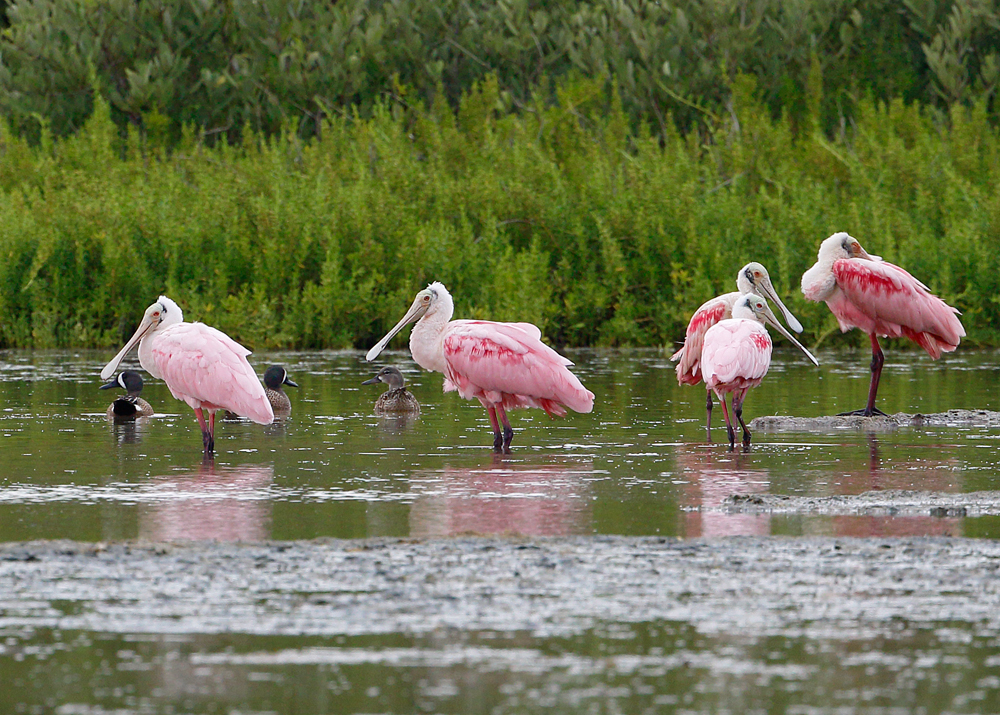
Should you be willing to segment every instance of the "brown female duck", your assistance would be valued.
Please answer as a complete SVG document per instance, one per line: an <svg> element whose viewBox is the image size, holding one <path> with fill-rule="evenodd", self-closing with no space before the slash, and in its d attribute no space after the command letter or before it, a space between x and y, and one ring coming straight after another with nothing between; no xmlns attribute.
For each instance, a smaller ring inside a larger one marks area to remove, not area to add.
<svg viewBox="0 0 1000 715"><path fill-rule="evenodd" d="M386 383L390 388L379 397L374 406L374 414L381 415L399 413L414 413L419 412L419 404L415 397L406 390L403 375L396 367L386 366L379 371L376 376L363 382L362 384L375 384L379 382Z"/></svg>

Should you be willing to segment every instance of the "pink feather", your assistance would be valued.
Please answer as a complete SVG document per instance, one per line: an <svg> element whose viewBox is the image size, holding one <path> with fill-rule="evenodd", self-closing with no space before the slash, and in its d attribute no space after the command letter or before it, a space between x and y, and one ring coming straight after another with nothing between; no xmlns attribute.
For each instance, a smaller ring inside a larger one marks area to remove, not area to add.
<svg viewBox="0 0 1000 715"><path fill-rule="evenodd" d="M838 288L826 301L844 332L856 327L867 333L890 337L907 337L917 343L936 359L944 352L953 352L966 332L957 317L958 311L930 293L925 285L903 269L890 263L841 258L833 263L832 272Z"/></svg>
<svg viewBox="0 0 1000 715"><path fill-rule="evenodd" d="M733 306L741 294L737 292L731 292L706 301L695 312L688 324L684 344L670 359L677 362L676 371L678 384L698 385L702 380L701 357L705 333L721 320L731 318Z"/></svg>
<svg viewBox="0 0 1000 715"><path fill-rule="evenodd" d="M275 416L260 382L246 358L251 352L220 331L204 324L196 322L170 325L153 336L152 353L155 364L174 397L184 401L193 408L226 409L261 424L271 424Z"/></svg>
<svg viewBox="0 0 1000 715"><path fill-rule="evenodd" d="M719 322L705 333L701 359L701 367L706 386L720 396L725 393L758 386L768 371L772 348L771 340L765 327L754 319L728 319Z"/></svg>
<svg viewBox="0 0 1000 715"><path fill-rule="evenodd" d="M535 407L543 409L550 415L565 416L567 407L577 412L588 413L593 409L594 396L567 367L573 363L540 341L540 330L532 324L458 320L448 324L443 341L446 370L445 390L457 390L464 399L478 399L485 404L500 404L506 409L521 407Z"/></svg>

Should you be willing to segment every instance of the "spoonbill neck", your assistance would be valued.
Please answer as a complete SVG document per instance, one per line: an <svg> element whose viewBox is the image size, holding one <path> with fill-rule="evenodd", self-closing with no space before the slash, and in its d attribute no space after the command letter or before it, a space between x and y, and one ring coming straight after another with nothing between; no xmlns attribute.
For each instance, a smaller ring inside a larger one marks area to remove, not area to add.
<svg viewBox="0 0 1000 715"><path fill-rule="evenodd" d="M443 344L445 333L451 317L449 311L435 311L426 313L412 328L409 342L411 354L415 362L426 370L444 373L446 369Z"/></svg>
<svg viewBox="0 0 1000 715"><path fill-rule="evenodd" d="M159 326L149 331L140 339L137 352L140 364L144 370L157 379L163 379L152 353L154 341L161 336L164 328Z"/></svg>
<svg viewBox="0 0 1000 715"><path fill-rule="evenodd" d="M162 378L152 357L152 338L156 332L155 330L148 333L142 337L139 343L137 352L140 364L145 371L154 377L160 379Z"/></svg>

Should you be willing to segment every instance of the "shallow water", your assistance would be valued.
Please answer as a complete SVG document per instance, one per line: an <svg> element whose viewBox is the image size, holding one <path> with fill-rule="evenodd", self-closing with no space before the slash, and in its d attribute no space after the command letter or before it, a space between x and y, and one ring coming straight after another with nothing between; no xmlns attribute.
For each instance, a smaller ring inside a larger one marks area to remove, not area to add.
<svg viewBox="0 0 1000 715"><path fill-rule="evenodd" d="M355 352L254 355L258 374L270 363L284 364L300 389L288 388L294 407L291 418L266 427L243 421L219 422L214 463L203 464L200 435L192 411L171 396L162 382L149 379L143 394L158 412L154 418L115 424L103 414L114 394L97 390L105 353L4 353L0 365L0 542L56 537L90 541L125 539L288 540L318 537L441 536L461 534L714 536L806 533L999 535L1000 523L993 515L959 519L914 515L849 517L747 515L725 508L722 501L732 494L840 495L892 489L959 493L995 489L997 429L969 427L931 427L874 435L838 429L819 433L757 433L750 453L728 451L719 407L714 410L714 443L705 442L704 389L677 386L665 355L658 351L572 352L578 374L597 397L594 413L552 420L537 410L515 412L513 454L494 456L486 412L478 405L441 392L441 375L422 373L404 353L386 354L386 361L402 368L423 408L415 419L379 419L370 412L380 388L359 385L375 371ZM913 352L889 354L879 404L887 412L936 412L954 408L999 409L995 391L1000 355L993 352L965 352L934 362ZM818 370L789 352L778 352L766 381L746 398L745 417L780 414L812 417L863 405L868 383L866 354L824 353Z"/></svg>
<svg viewBox="0 0 1000 715"><path fill-rule="evenodd" d="M485 411L441 390L441 376L420 372L405 353L382 356L402 369L423 408L414 420L384 420L370 414L380 389L359 384L376 372L357 352L257 354L255 369L282 363L301 388L289 388L293 416L266 428L242 420L218 423L215 461L204 463L198 426L191 411L150 378L142 395L157 409L155 418L115 424L104 416L112 391L97 391L106 352L0 353L0 540L260 542L337 537L417 537L418 545L392 547L364 578L349 572L351 542L333 547L341 560L310 572L311 556L235 552L198 571L210 555L182 552L165 582L156 559L77 555L59 571L59 546L40 556L0 555L0 655L0 711L76 713L517 712L983 712L999 710L1000 622L970 606L1000 606L994 587L998 555L975 553L952 574L947 553L928 568L944 580L918 588L906 581L922 561L920 546L896 553L879 538L948 535L992 539L1000 535L1000 509L884 508L868 510L734 509L759 494L812 498L905 490L950 495L997 490L997 429L972 426L905 428L878 434L833 429L810 433L757 431L750 452L729 452L718 408L712 444L705 440L703 389L677 386L667 356L659 351L570 351L581 379L597 396L594 413L552 420L536 410L513 413L513 455L495 456ZM1000 410L996 390L1000 353L967 351L938 360L889 348L880 394L883 411L934 413L954 408ZM819 370L780 350L766 380L746 398L745 415L819 416L860 407L867 396L867 354L821 352ZM722 536L822 537L805 557L797 539L777 539L765 553L742 557L760 542L726 542L727 556L704 562L688 583L683 554L651 557L647 540L618 544L553 541L541 558L512 546L504 557L482 557L474 541L439 555L425 539L497 535L529 547L532 537L676 537L694 545ZM836 538L875 537L877 544L848 570L832 572ZM441 592L422 602L414 596L416 586ZM273 582L261 587L259 566L274 570ZM769 584L777 563L790 579ZM572 570L584 555L594 560L582 574Z"/></svg>

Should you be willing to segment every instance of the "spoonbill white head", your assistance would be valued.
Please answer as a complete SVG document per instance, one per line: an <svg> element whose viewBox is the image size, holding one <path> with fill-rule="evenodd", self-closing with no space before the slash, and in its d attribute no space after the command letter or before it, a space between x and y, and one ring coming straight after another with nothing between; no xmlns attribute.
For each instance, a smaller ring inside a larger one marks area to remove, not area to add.
<svg viewBox="0 0 1000 715"><path fill-rule="evenodd" d="M802 332L803 328L800 322L788 310L778 296L772 284L768 273L764 266L757 262L751 262L744 266L738 275L737 284L739 292L743 294L751 293L765 298L776 304L782 313L788 326L797 333Z"/></svg>
<svg viewBox="0 0 1000 715"><path fill-rule="evenodd" d="M115 371L120 363L133 347L144 339L152 335L159 329L182 322L183 318L181 310L177 304L167 297L161 295L156 302L148 307L138 327L133 335L119 352L101 371L101 378L107 380Z"/></svg>
<svg viewBox="0 0 1000 715"><path fill-rule="evenodd" d="M879 256L867 253L858 240L844 232L839 232L832 235L823 241L819 249L818 256L819 262L828 263L845 258L869 260L879 262L883 259Z"/></svg>
<svg viewBox="0 0 1000 715"><path fill-rule="evenodd" d="M377 344L370 349L366 355L366 361L371 362L378 356L393 337L408 324L421 320L426 316L431 317L439 316L443 323L451 319L454 308L451 296L443 284L439 282L433 282L426 288L417 293L411 306L403 317Z"/></svg>

